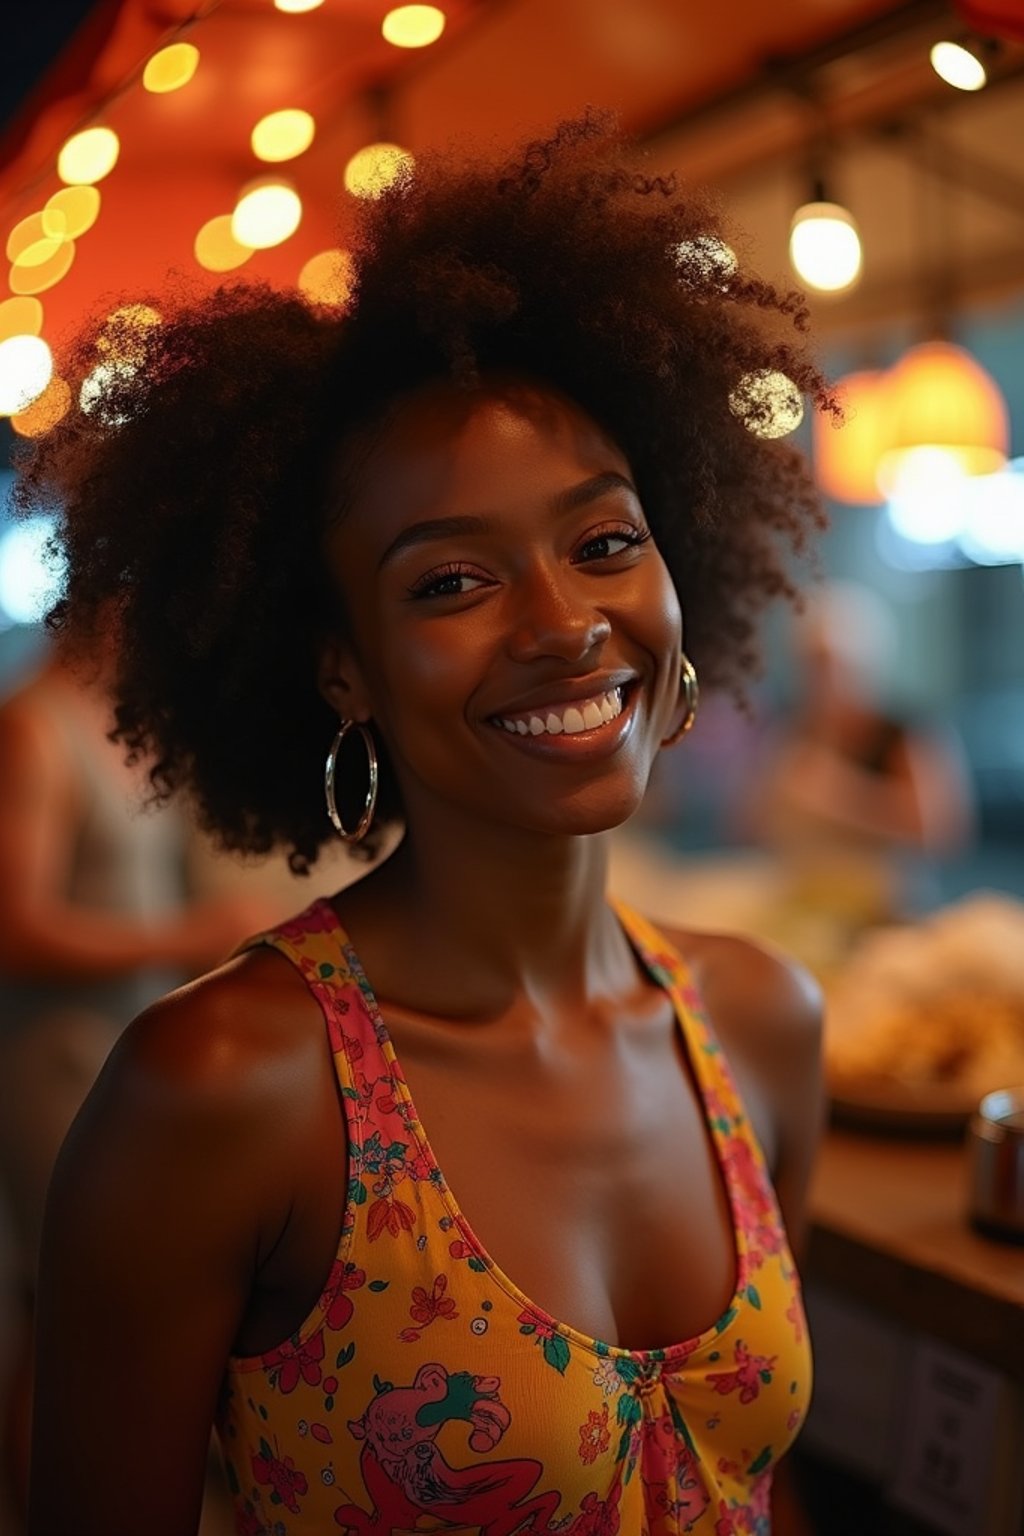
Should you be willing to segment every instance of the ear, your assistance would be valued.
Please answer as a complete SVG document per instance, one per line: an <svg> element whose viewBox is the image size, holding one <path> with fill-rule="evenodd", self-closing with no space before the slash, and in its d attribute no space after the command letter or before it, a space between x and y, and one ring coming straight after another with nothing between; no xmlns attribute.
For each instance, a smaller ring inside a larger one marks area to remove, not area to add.
<svg viewBox="0 0 1024 1536"><path fill-rule="evenodd" d="M320 648L317 676L318 689L322 696L341 719L367 722L372 715L368 691L360 667L350 643L338 637L330 637L323 641Z"/></svg>

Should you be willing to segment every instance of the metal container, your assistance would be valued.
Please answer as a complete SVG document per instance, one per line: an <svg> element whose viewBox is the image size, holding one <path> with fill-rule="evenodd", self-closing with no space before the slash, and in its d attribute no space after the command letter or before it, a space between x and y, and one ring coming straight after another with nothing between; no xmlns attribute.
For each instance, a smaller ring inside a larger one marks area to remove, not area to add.
<svg viewBox="0 0 1024 1536"><path fill-rule="evenodd" d="M987 1235L1024 1244L1024 1087L991 1091L981 1101L969 1124L967 1144L970 1164L970 1214L973 1223Z"/></svg>

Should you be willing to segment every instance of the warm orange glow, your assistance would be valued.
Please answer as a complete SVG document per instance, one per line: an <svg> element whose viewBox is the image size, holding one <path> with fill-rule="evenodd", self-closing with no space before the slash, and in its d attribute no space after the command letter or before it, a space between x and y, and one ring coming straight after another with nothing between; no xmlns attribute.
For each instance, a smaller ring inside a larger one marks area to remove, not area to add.
<svg viewBox="0 0 1024 1536"><path fill-rule="evenodd" d="M836 386L847 418L841 427L834 427L831 416L815 413L813 420L814 465L817 484L827 496L844 503L863 506L878 505L883 499L877 482L878 462L887 441L885 430L885 372L880 370L866 370L846 375Z"/></svg>
<svg viewBox="0 0 1024 1536"><path fill-rule="evenodd" d="M258 158L268 162L283 162L301 154L312 144L316 127L314 118L306 111L299 109L282 109L266 116L257 123L251 133L251 147Z"/></svg>
<svg viewBox="0 0 1024 1536"><path fill-rule="evenodd" d="M994 380L966 350L945 341L932 341L910 349L891 371L887 386L887 445L879 466L880 485L888 495L922 450L941 450L946 460L967 475L991 473L1005 465L1009 444L1008 412L1004 398Z"/></svg>
<svg viewBox="0 0 1024 1536"><path fill-rule="evenodd" d="M69 184L92 184L104 178L114 167L118 159L120 147L116 133L108 127L97 126L75 134L65 142L58 156L57 169L61 180Z"/></svg>
<svg viewBox="0 0 1024 1536"><path fill-rule="evenodd" d="M55 285L66 275L75 258L75 243L70 239L57 244L53 253L45 261L23 266L20 261L11 266L9 276L9 287L13 293L24 295L38 294Z"/></svg>
<svg viewBox="0 0 1024 1536"><path fill-rule="evenodd" d="M44 313L42 303L34 297L14 297L0 303L0 342L14 335L39 335L42 328Z"/></svg>
<svg viewBox="0 0 1024 1536"><path fill-rule="evenodd" d="M429 46L441 36L445 28L446 20L444 12L435 6L426 4L411 4L398 7L387 14L382 22L382 34L386 41L397 47L414 48Z"/></svg>
<svg viewBox="0 0 1024 1536"><path fill-rule="evenodd" d="M351 290L354 268L351 255L346 251L336 248L323 251L310 258L303 266L298 277L297 286L307 300L315 304L334 307L340 307L347 303Z"/></svg>
<svg viewBox="0 0 1024 1536"><path fill-rule="evenodd" d="M101 194L93 185L77 185L64 187L49 198L41 214L43 232L49 237L76 238L92 227L98 217L101 205Z"/></svg>
<svg viewBox="0 0 1024 1536"><path fill-rule="evenodd" d="M242 193L231 218L231 232L237 243L256 249L266 249L282 243L292 235L298 227L302 216L301 200L293 187L284 182L269 181L255 183Z"/></svg>
<svg viewBox="0 0 1024 1536"><path fill-rule="evenodd" d="M172 92L189 83L196 71L199 61L199 50L195 45L185 42L178 42L161 49L148 60L143 73L143 85L148 91L159 94Z"/></svg>
<svg viewBox="0 0 1024 1536"><path fill-rule="evenodd" d="M232 216L224 213L206 222L197 233L194 243L194 252L197 262L207 270L218 272L232 270L244 264L253 255L253 248L237 241L232 234Z"/></svg>
<svg viewBox="0 0 1024 1536"><path fill-rule="evenodd" d="M275 7L280 11L292 14L299 14L314 10L324 3L324 0L274 0Z"/></svg>
<svg viewBox="0 0 1024 1536"><path fill-rule="evenodd" d="M26 409L16 413L10 418L12 427L21 435L30 438L42 436L59 422L67 412L71 404L72 397L69 385L62 377L54 376L43 393Z"/></svg>
<svg viewBox="0 0 1024 1536"><path fill-rule="evenodd" d="M366 198L378 198L385 189L401 176L411 171L414 163L412 155L401 147L390 143L375 143L364 147L355 153L348 162L344 171L344 186L353 195Z"/></svg>

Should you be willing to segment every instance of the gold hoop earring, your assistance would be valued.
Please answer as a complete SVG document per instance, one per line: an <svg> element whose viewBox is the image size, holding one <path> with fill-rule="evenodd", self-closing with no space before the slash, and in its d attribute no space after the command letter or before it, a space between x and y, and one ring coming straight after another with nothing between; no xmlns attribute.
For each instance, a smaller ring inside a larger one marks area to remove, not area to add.
<svg viewBox="0 0 1024 1536"><path fill-rule="evenodd" d="M685 652L681 652L681 692L684 704L684 713L681 721L676 730L661 742L661 747L669 747L679 741L692 727L696 718L699 701L699 689L696 671Z"/></svg>
<svg viewBox="0 0 1024 1536"><path fill-rule="evenodd" d="M357 843L364 838L373 821L378 791L378 762L373 734L367 725L354 720L342 721L332 743L326 760L324 784L327 813L339 837L349 843ZM369 780L363 811L355 828L350 830L343 825L336 801L337 761L341 746L347 734L354 728L360 732L367 755Z"/></svg>

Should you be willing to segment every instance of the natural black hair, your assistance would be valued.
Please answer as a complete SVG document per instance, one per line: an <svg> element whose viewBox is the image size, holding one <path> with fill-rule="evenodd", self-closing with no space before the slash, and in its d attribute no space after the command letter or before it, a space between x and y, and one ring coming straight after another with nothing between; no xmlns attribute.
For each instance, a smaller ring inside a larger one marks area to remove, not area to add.
<svg viewBox="0 0 1024 1536"><path fill-rule="evenodd" d="M105 386L90 410L74 409L48 435L22 450L16 500L22 511L59 506L68 582L48 621L68 649L88 649L105 629L117 634L116 732L132 752L150 757L157 794L188 790L203 825L227 847L259 853L284 844L301 870L333 834L323 810L322 764L337 721L316 686L316 654L324 633L343 622L322 554L325 527L346 509L345 453L408 392L437 378L471 391L489 371L515 372L553 385L589 412L627 454L652 531L681 596L687 645L703 684L738 689L756 661L755 619L768 599L794 591L788 565L822 517L802 459L792 447L759 434L771 416L756 383L776 370L824 409L832 400L798 333L807 326L803 301L723 261L717 205L668 176L650 174L606 117L590 112L499 163L436 154L360 210L353 239L354 287L341 311L263 285L232 283L202 296L152 296L163 323L140 327L132 310L93 324L77 341L64 369L74 386L105 361ZM383 819L401 814L396 787L385 760L380 809Z"/></svg>

